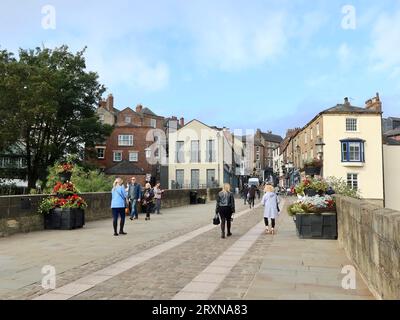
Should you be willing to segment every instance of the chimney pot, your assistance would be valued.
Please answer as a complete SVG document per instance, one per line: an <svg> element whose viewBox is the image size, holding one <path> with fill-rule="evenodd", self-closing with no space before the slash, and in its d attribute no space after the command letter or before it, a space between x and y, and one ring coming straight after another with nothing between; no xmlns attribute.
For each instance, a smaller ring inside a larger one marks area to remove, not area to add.
<svg viewBox="0 0 400 320"><path fill-rule="evenodd" d="M183 127L184 125L184 119L182 116L180 119L180 126Z"/></svg>
<svg viewBox="0 0 400 320"><path fill-rule="evenodd" d="M350 104L349 101L348 97L345 97L344 99L344 103L345 105L349 105Z"/></svg>
<svg viewBox="0 0 400 320"><path fill-rule="evenodd" d="M143 108L144 107L140 104L139 103L136 107L136 111L137 113L141 113L141 112Z"/></svg>

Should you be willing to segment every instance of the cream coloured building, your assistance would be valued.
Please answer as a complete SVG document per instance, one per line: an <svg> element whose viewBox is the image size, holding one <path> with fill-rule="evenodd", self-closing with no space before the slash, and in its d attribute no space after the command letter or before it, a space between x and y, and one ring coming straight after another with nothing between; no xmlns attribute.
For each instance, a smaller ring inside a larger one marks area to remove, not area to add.
<svg viewBox="0 0 400 320"><path fill-rule="evenodd" d="M231 183L232 187L236 187L241 164L240 159L242 143L231 134L228 129L224 128L211 127L197 120L192 120L175 132L170 133L168 138L169 144L169 188L174 189L180 188L193 189L209 187L220 187L226 182Z"/></svg>
<svg viewBox="0 0 400 320"><path fill-rule="evenodd" d="M320 112L293 137L293 160L296 168L300 169L303 173L304 163L312 159L322 159L322 166L321 175L325 178L332 176L345 180L349 186L358 190L362 198L374 201L379 204L383 204L383 167L382 144L382 105L378 94L373 98L368 100L364 108L352 106L346 97L344 103Z"/></svg>

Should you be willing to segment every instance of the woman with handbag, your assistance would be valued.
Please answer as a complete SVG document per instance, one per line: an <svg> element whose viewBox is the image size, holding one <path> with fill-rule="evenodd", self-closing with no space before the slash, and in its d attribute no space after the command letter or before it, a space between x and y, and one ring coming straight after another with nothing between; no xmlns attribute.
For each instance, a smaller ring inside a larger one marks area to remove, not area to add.
<svg viewBox="0 0 400 320"><path fill-rule="evenodd" d="M114 236L122 235L126 235L127 233L123 231L124 226L125 222L125 211L127 200L127 193L123 185L123 180L120 178L116 178L113 184L112 193L111 208L112 210L113 220ZM120 216L120 226L119 235L117 232L118 216Z"/></svg>
<svg viewBox="0 0 400 320"><path fill-rule="evenodd" d="M225 238L225 221L227 226L227 235L228 237L232 235L231 228L232 214L235 213L235 205L234 196L230 189L230 184L225 183L222 191L218 193L216 207L216 213L218 213L221 219L221 238Z"/></svg>
<svg viewBox="0 0 400 320"><path fill-rule="evenodd" d="M152 188L150 183L146 183L142 198L143 202L142 204L144 207L145 208L146 216L145 220L150 220L150 213L152 212L154 199L154 192Z"/></svg>
<svg viewBox="0 0 400 320"><path fill-rule="evenodd" d="M264 190L265 194L262 199L262 203L264 207L264 220L266 228L265 234L274 234L275 232L275 221L279 214L280 209L279 208L279 200L276 194L275 194L273 186L269 184L267 184ZM271 222L271 228L269 228L269 219Z"/></svg>

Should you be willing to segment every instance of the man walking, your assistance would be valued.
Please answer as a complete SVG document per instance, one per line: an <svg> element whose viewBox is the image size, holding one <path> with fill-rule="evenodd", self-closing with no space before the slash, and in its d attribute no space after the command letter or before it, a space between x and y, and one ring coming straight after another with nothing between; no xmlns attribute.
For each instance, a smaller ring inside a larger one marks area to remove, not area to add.
<svg viewBox="0 0 400 320"><path fill-rule="evenodd" d="M131 207L130 220L137 219L138 219L137 204L141 199L140 200L141 194L141 185L137 183L136 182L136 178L132 176L128 189L128 198L131 205Z"/></svg>

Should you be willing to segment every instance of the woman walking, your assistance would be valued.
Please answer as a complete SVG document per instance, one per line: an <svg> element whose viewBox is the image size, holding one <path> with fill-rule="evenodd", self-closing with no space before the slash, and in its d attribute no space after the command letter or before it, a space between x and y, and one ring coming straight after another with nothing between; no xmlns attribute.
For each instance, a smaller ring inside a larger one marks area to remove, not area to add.
<svg viewBox="0 0 400 320"><path fill-rule="evenodd" d="M127 233L123 231L124 226L125 222L125 209L127 198L127 193L123 185L123 180L120 178L116 178L113 184L112 193L111 208L112 210L113 220L114 236L118 236L117 229L118 220L118 216L120 216L120 226L119 235L126 235Z"/></svg>
<svg viewBox="0 0 400 320"><path fill-rule="evenodd" d="M277 196L274 192L274 189L272 185L267 184L264 190L265 194L262 199L262 203L264 207L264 220L266 228L265 234L270 234L268 233L274 234L275 232L274 230L275 226L275 219L278 217L279 213L279 206L278 208L279 201ZM269 219L271 222L271 228L269 228Z"/></svg>
<svg viewBox="0 0 400 320"><path fill-rule="evenodd" d="M161 201L162 195L164 191L164 190L161 189L160 184L158 181L156 185L154 188L154 197L156 202L155 207L157 214L161 214L160 211L161 205Z"/></svg>
<svg viewBox="0 0 400 320"><path fill-rule="evenodd" d="M143 205L145 209L146 215L145 221L146 220L150 220L150 213L152 212L154 199L154 192L152 188L151 187L150 183L146 183L142 198L143 200Z"/></svg>
<svg viewBox="0 0 400 320"><path fill-rule="evenodd" d="M223 190L218 193L216 207L216 213L220 214L221 222L221 238L225 238L225 221L227 225L227 235L228 237L232 235L231 230L231 226L232 214L235 213L235 205L234 196L230 189L230 184L224 183Z"/></svg>

